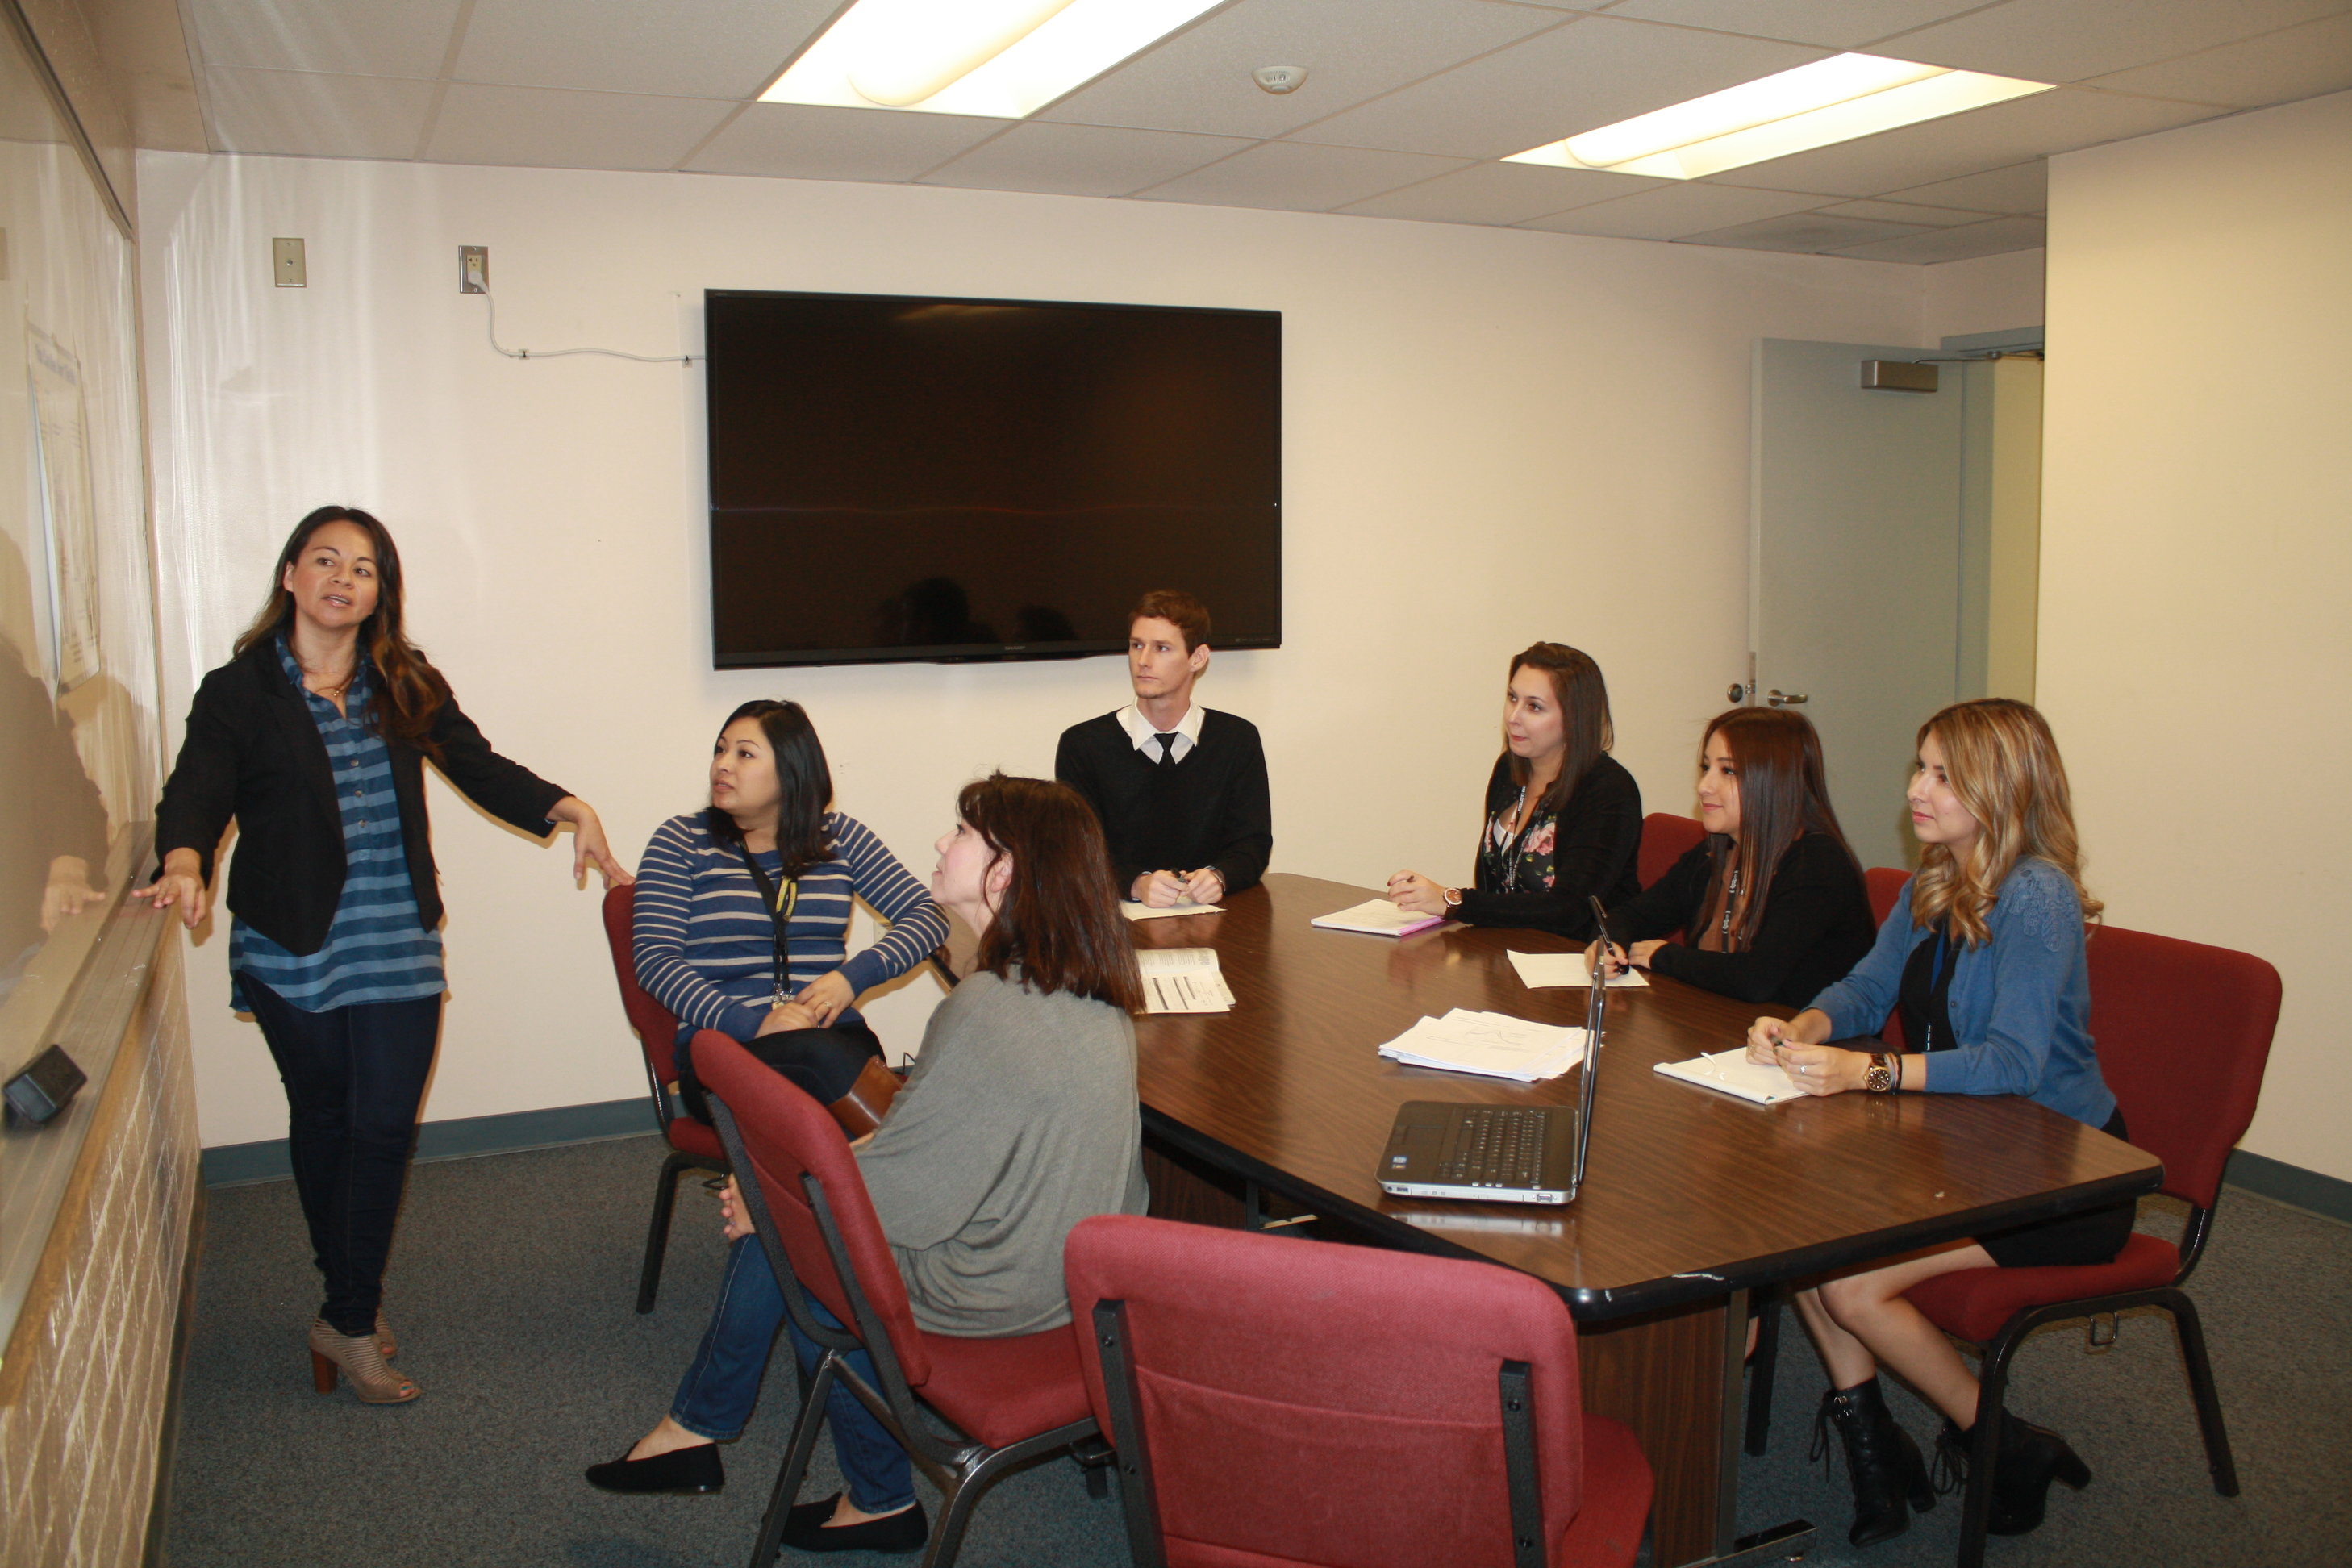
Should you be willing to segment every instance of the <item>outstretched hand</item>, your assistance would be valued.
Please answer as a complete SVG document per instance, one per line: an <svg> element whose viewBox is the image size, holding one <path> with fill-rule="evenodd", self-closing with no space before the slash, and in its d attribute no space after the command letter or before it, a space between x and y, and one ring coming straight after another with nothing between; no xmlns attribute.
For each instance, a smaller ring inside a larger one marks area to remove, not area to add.
<svg viewBox="0 0 2352 1568"><path fill-rule="evenodd" d="M577 796L566 796L549 812L550 821L572 823L574 830L574 883L583 883L592 865L598 871L606 889L634 882L634 874L612 853L599 817L592 806Z"/></svg>

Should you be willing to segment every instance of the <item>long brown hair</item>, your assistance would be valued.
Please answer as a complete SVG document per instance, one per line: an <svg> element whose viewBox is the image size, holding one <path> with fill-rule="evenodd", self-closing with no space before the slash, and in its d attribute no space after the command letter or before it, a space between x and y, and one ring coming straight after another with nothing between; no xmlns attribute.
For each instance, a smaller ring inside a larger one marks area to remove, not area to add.
<svg viewBox="0 0 2352 1568"><path fill-rule="evenodd" d="M1560 771L1537 809L1556 815L1562 810L1592 764L1613 746L1613 727L1604 679L1596 662L1583 651L1558 643L1537 642L1513 658L1507 680L1525 668L1536 668L1547 677L1562 719L1565 747ZM1512 780L1524 789L1532 775L1529 764L1505 747Z"/></svg>
<svg viewBox="0 0 2352 1568"><path fill-rule="evenodd" d="M823 825L835 794L829 766L813 726L801 705L788 700L753 700L740 705L721 725L720 736L739 720L756 719L771 749L782 795L775 838L785 879L796 879L832 856L832 848ZM715 841L731 847L742 847L745 834L731 815L713 805L705 810L705 828Z"/></svg>
<svg viewBox="0 0 2352 1568"><path fill-rule="evenodd" d="M335 521L350 522L369 535L376 565L378 595L375 608L359 627L358 643L375 670L376 689L367 720L379 736L396 740L438 763L441 752L430 736L434 719L451 693L448 682L405 635L404 621L404 579L397 549L383 523L359 509L331 505L319 508L303 518L287 540L273 571L269 595L258 616L235 643L234 653L240 658L287 631L296 616L292 594L282 586L287 568L297 563L320 528Z"/></svg>
<svg viewBox="0 0 2352 1568"><path fill-rule="evenodd" d="M1916 744L1934 735L1945 757L1946 780L1980 829L1962 858L1942 844L1926 844L1910 894L1913 921L1926 928L1945 921L1956 937L1973 946L1990 940L1987 920L2002 883L2021 858L2044 859L2069 879L2087 922L2095 921L2105 906L2084 888L2067 776L2051 730L2036 708L2016 700L1995 697L1945 707L1920 727Z"/></svg>
<svg viewBox="0 0 2352 1568"><path fill-rule="evenodd" d="M1703 734L1698 754L1703 771L1708 742L1720 735L1731 758L1738 792L1740 829L1735 839L1717 835L1712 844L1713 873L1705 907L1710 926L1722 917L1728 877L1736 872L1740 893L1725 942L1726 951L1743 951L1761 926L1770 879L1788 850L1806 833L1826 834L1861 873L1837 820L1828 795L1822 752L1817 731L1803 715L1783 709L1739 707L1715 717Z"/></svg>
<svg viewBox="0 0 2352 1568"><path fill-rule="evenodd" d="M1091 807L1075 790L1059 782L997 773L965 785L958 799L958 816L997 855L1012 858L1011 880L978 950L978 967L1003 978L1017 964L1023 980L1043 994L1066 991L1132 1012L1143 1005L1139 972L1126 922L1118 913L1111 863L1102 830Z"/></svg>

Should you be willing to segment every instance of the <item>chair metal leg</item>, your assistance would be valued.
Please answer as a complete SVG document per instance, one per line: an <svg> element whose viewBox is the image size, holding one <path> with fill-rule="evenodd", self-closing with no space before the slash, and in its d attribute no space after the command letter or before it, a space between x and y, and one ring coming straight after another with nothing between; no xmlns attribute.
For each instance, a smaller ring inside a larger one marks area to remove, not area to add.
<svg viewBox="0 0 2352 1568"><path fill-rule="evenodd" d="M835 1380L839 1352L827 1351L806 1390L786 1458L777 1474L749 1568L772 1568L780 1552L782 1531L813 1457L816 1438L824 1423L826 1401Z"/></svg>
<svg viewBox="0 0 2352 1568"><path fill-rule="evenodd" d="M635 1311L641 1315L650 1312L656 1301L674 1210L677 1178L687 1170L701 1163L696 1156L674 1151L665 1159L656 1186Z"/></svg>
<svg viewBox="0 0 2352 1568"><path fill-rule="evenodd" d="M1758 1339L1749 1363L1745 1450L1749 1456L1761 1457L1768 1452L1782 1309L1781 1290L1773 1287L1759 1296Z"/></svg>
<svg viewBox="0 0 2352 1568"><path fill-rule="evenodd" d="M2190 1384L2213 1483L2218 1493L2228 1498L2239 1495L2240 1489L2199 1315L2193 1302L2183 1293L2174 1289L2163 1303L2171 1314Z"/></svg>
<svg viewBox="0 0 2352 1568"><path fill-rule="evenodd" d="M1979 1395L1975 1420L1968 1435L1969 1450L1958 1558L1958 1568L1983 1568L2009 1361L2024 1335L2005 1333L1985 1347L1979 1371Z"/></svg>

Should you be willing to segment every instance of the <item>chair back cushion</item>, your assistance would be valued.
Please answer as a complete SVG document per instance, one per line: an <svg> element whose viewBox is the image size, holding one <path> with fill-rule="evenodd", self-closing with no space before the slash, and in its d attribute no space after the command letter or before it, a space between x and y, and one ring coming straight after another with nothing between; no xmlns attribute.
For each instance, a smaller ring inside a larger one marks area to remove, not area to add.
<svg viewBox="0 0 2352 1568"><path fill-rule="evenodd" d="M1654 813L1645 816L1637 854L1637 879L1645 889L1662 878L1683 856L1705 840L1706 833L1696 819L1665 813Z"/></svg>
<svg viewBox="0 0 2352 1568"><path fill-rule="evenodd" d="M1895 908L1911 872L1901 868L1872 868L1864 872L1866 890L1872 911L1874 925L1883 925Z"/></svg>
<svg viewBox="0 0 2352 1568"><path fill-rule="evenodd" d="M2125 929L2101 927L2091 935L2086 947L2091 998L2089 1024L2102 1075L2120 1101L2132 1143L2158 1156L2166 1165L2163 1190L2202 1207L2214 1204L2229 1154L2252 1121L2281 1004L2281 979L2273 965L2252 954Z"/></svg>
<svg viewBox="0 0 2352 1568"><path fill-rule="evenodd" d="M1162 1530L1171 1564L1343 1563L1373 1568L1512 1563L1510 1519L1497 1377L1506 1360L1529 1363L1548 1562L1582 1503L1583 1436L1573 1323L1558 1295L1532 1277L1496 1266L1120 1215L1081 1221L1066 1245L1066 1273L1097 1421L1112 1429L1092 1314L1098 1300L1125 1301L1128 1341Z"/></svg>
<svg viewBox="0 0 2352 1568"><path fill-rule="evenodd" d="M732 1115L794 1277L844 1324L861 1333L803 1186L803 1175L815 1175L841 1236L858 1285L878 1318L909 1385L920 1389L932 1371L923 1336L915 1326L903 1280L841 1126L811 1097L724 1034L701 1029L691 1039L692 1058L698 1079Z"/></svg>
<svg viewBox="0 0 2352 1568"><path fill-rule="evenodd" d="M677 1077L674 1051L678 1020L644 990L635 972L633 938L634 885L624 883L609 888L603 901L603 918L625 1015L637 1034L656 1082L668 1083Z"/></svg>

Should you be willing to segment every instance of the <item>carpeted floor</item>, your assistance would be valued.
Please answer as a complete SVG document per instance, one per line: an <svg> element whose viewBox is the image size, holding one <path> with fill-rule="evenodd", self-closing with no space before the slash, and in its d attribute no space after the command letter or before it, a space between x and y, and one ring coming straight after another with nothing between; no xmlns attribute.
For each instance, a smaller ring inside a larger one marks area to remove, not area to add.
<svg viewBox="0 0 2352 1568"><path fill-rule="evenodd" d="M644 1318L630 1310L659 1143L646 1138L417 1166L411 1184L387 1303L404 1343L399 1363L426 1391L414 1405L379 1409L311 1393L302 1337L317 1297L290 1183L213 1191L165 1544L172 1568L382 1568L559 1564L695 1568L745 1561L797 1399L781 1354L763 1406L746 1437L728 1450L730 1489L719 1499L624 1499L592 1490L579 1477L583 1466L616 1456L661 1414L700 1333L720 1259L715 1205L686 1186L658 1307ZM2087 1356L2079 1327L2050 1331L2021 1352L2012 1378L2011 1407L2067 1434L2096 1473L2084 1493L2053 1492L2049 1521L2034 1536L1991 1543L1991 1564L2334 1564L2352 1557L2352 1228L2231 1191L2193 1291L2205 1313L2244 1492L2228 1500L2210 1490L2172 1334L2162 1318L2127 1318L2117 1349ZM1802 1515L1825 1527L1811 1562L1937 1565L1952 1560L1958 1508L1948 1500L1900 1539L1856 1554L1845 1547L1846 1483L1804 1458L1823 1376L1794 1322L1786 1336L1771 1453L1742 1466L1742 1529ZM1116 1502L1089 1500L1075 1466L1060 1459L1010 1477L982 1501L961 1561L973 1567L1087 1568L1127 1561ZM1896 1411L1923 1444L1935 1425L1917 1402L1897 1390ZM808 1497L835 1489L828 1446L822 1444Z"/></svg>

